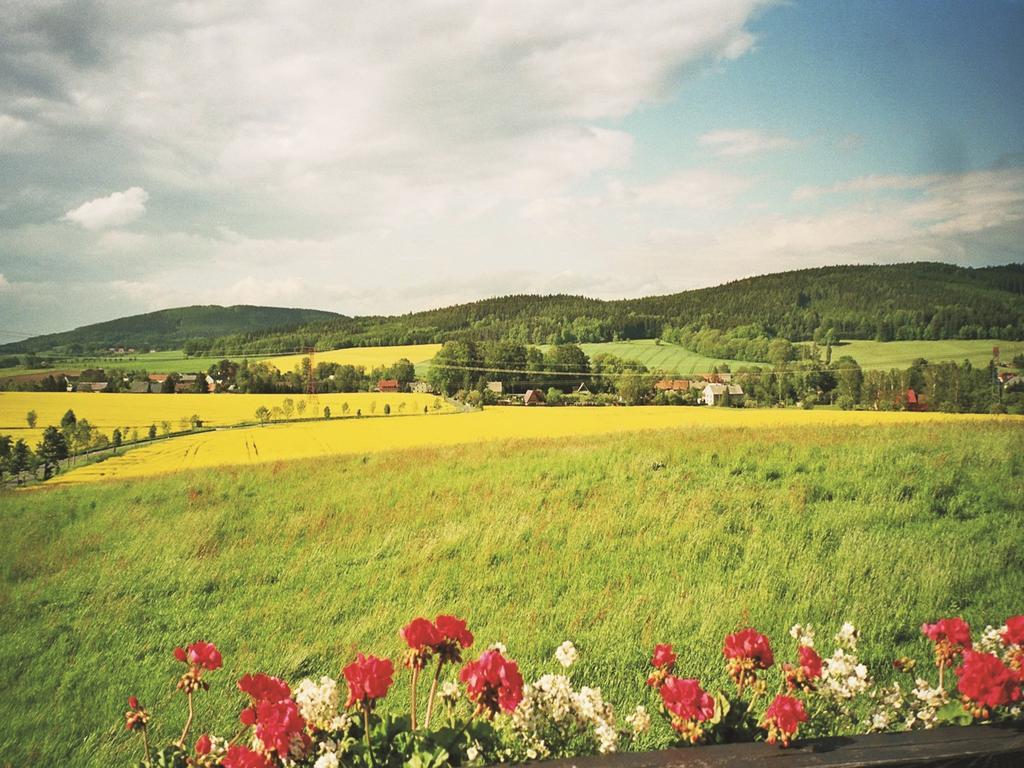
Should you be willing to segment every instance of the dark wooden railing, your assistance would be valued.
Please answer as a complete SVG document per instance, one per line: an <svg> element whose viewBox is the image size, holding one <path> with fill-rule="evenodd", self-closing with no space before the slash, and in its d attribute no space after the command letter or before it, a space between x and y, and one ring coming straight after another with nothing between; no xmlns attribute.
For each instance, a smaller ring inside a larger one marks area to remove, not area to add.
<svg viewBox="0 0 1024 768"><path fill-rule="evenodd" d="M895 734L874 734L803 741L785 749L763 743L755 743L673 749L641 753L625 753L552 761L541 764L545 768L734 768L894 768L928 766L943 768L1024 768L1024 721L1008 725L949 727Z"/></svg>

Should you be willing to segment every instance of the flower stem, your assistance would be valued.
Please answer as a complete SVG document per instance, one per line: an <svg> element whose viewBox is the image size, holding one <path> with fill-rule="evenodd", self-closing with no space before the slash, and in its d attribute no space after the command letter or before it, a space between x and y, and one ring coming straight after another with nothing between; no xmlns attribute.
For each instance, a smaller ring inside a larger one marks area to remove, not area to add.
<svg viewBox="0 0 1024 768"><path fill-rule="evenodd" d="M188 706L188 716L181 735L178 742L179 746L183 747L193 720L194 715L193 692L190 691L187 696Z"/></svg>
<svg viewBox="0 0 1024 768"><path fill-rule="evenodd" d="M152 766L150 748L148 736L148 729L144 726L142 729L142 733L144 745L145 757L145 766Z"/></svg>
<svg viewBox="0 0 1024 768"><path fill-rule="evenodd" d="M944 661L939 663L938 668L939 677L938 686L939 690L944 690L944 671L945 665Z"/></svg>
<svg viewBox="0 0 1024 768"><path fill-rule="evenodd" d="M439 658L431 686L429 694L426 714L424 728L429 728L431 720L436 694L443 665L443 660Z"/></svg>
<svg viewBox="0 0 1024 768"><path fill-rule="evenodd" d="M411 694L411 705L410 709L411 721L411 727L414 732L417 728L417 685L420 669L418 665L414 663L412 667Z"/></svg>
<svg viewBox="0 0 1024 768"><path fill-rule="evenodd" d="M371 768L375 765L370 736L369 714L370 708L369 702L364 700L363 704L364 728L364 735L366 743L368 756L368 761Z"/></svg>

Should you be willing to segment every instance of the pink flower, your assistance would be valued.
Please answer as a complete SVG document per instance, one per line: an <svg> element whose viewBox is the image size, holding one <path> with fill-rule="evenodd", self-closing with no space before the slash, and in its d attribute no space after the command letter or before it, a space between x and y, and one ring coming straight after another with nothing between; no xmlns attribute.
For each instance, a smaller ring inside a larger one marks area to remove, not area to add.
<svg viewBox="0 0 1024 768"><path fill-rule="evenodd" d="M783 664L785 682L788 690L793 691L798 689L805 690L815 690L814 682L820 679L822 672L822 659L812 647L801 645L798 650L799 658L799 665L795 667L789 663Z"/></svg>
<svg viewBox="0 0 1024 768"><path fill-rule="evenodd" d="M800 723L807 721L808 716L801 701L790 696L778 695L767 708L762 726L768 729L769 734L766 742L771 743L781 742L781 747L788 747L792 738L796 735Z"/></svg>
<svg viewBox="0 0 1024 768"><path fill-rule="evenodd" d="M244 746L235 745L228 748L227 755L220 764L225 768L274 768L270 758Z"/></svg>
<svg viewBox="0 0 1024 768"><path fill-rule="evenodd" d="M133 695L128 697L128 706L132 709L139 709L139 702L137 698Z"/></svg>
<svg viewBox="0 0 1024 768"><path fill-rule="evenodd" d="M290 698L291 694L289 686L282 680L262 673L258 673L254 675L246 674L237 683L239 690L249 695L254 702L265 701L278 701Z"/></svg>
<svg viewBox="0 0 1024 768"><path fill-rule="evenodd" d="M384 697L393 683L394 666L390 660L373 656L365 656L359 652L355 661L342 670L348 684L349 692L345 707L348 708L358 702L372 705L376 701Z"/></svg>
<svg viewBox="0 0 1024 768"><path fill-rule="evenodd" d="M674 669L677 657L673 651L672 644L655 644L650 663L655 669L647 680L647 684L651 686L659 686L665 679L668 674Z"/></svg>
<svg viewBox="0 0 1024 768"><path fill-rule="evenodd" d="M467 663L460 672L460 680L466 684L468 698L485 709L491 718L500 710L510 713L515 710L522 698L523 681L515 662L507 659L496 648L483 652L477 660Z"/></svg>

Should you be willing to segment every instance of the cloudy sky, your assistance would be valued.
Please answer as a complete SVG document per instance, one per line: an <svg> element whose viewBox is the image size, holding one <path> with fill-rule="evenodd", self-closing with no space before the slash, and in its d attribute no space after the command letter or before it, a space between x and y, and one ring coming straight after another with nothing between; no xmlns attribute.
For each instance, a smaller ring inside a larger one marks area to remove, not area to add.
<svg viewBox="0 0 1024 768"><path fill-rule="evenodd" d="M1024 260L1024 4L1018 0L793 2L746 0L404 0L400 2L145 0L49 2L0 0L0 329L5 340L164 307L200 303L252 303L323 308L351 314L401 312L511 292L573 292L606 298L672 292L754 274L824 264L929 259L976 265Z"/></svg>

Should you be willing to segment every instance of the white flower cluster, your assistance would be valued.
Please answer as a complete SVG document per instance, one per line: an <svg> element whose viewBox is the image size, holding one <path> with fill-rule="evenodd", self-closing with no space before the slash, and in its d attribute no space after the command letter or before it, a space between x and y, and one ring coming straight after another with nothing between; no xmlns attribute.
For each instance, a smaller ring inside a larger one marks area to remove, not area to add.
<svg viewBox="0 0 1024 768"><path fill-rule="evenodd" d="M566 640L555 650L555 658L563 668L569 668L575 663L578 658L578 653L572 641Z"/></svg>
<svg viewBox="0 0 1024 768"><path fill-rule="evenodd" d="M613 706L603 700L600 689L583 687L577 693L565 675L546 674L536 681L524 687L522 700L512 715L512 725L527 746L527 755L533 759L557 753L564 745L552 742L571 729L579 730L592 728L599 752L603 754L617 751L619 736L614 724Z"/></svg>
<svg viewBox="0 0 1024 768"><path fill-rule="evenodd" d="M441 684L439 692L439 697L442 702L449 704L453 704L460 698L460 690L457 683L451 681L447 681Z"/></svg>
<svg viewBox="0 0 1024 768"><path fill-rule="evenodd" d="M876 731L890 730L898 725L904 730L923 729L934 728L937 724L936 716L938 710L950 701L947 691L931 686L928 680L917 678L913 689L907 695L898 682L882 690L878 695L879 703L871 719L871 730Z"/></svg>
<svg viewBox="0 0 1024 768"><path fill-rule="evenodd" d="M1002 634L1007 631L1007 625L997 628L987 625L981 634L981 636L974 645L975 650L984 653L990 653L1002 658L1007 647L1003 640Z"/></svg>
<svg viewBox="0 0 1024 768"><path fill-rule="evenodd" d="M800 624L796 624L790 630L789 635L801 646L814 647L814 641L815 633L812 625L809 624L805 626Z"/></svg>
<svg viewBox="0 0 1024 768"><path fill-rule="evenodd" d="M856 655L859 633L851 623L844 623L840 631L834 638L840 647L836 648L832 656L823 660L822 679L823 685L820 691L838 700L848 700L868 690L871 684L867 668Z"/></svg>
<svg viewBox="0 0 1024 768"><path fill-rule="evenodd" d="M349 723L349 715L339 714L339 693L336 681L328 676L322 676L318 684L308 678L302 680L296 689L294 697L300 713L305 720L319 730L334 732L347 730Z"/></svg>
<svg viewBox="0 0 1024 768"><path fill-rule="evenodd" d="M341 764L341 756L346 750L346 745L331 738L325 738L317 744L318 756L312 768L338 768Z"/></svg>
<svg viewBox="0 0 1024 768"><path fill-rule="evenodd" d="M651 726L651 718L644 705L637 705L635 712L625 718L626 723L631 727L635 735L639 735L648 732Z"/></svg>

